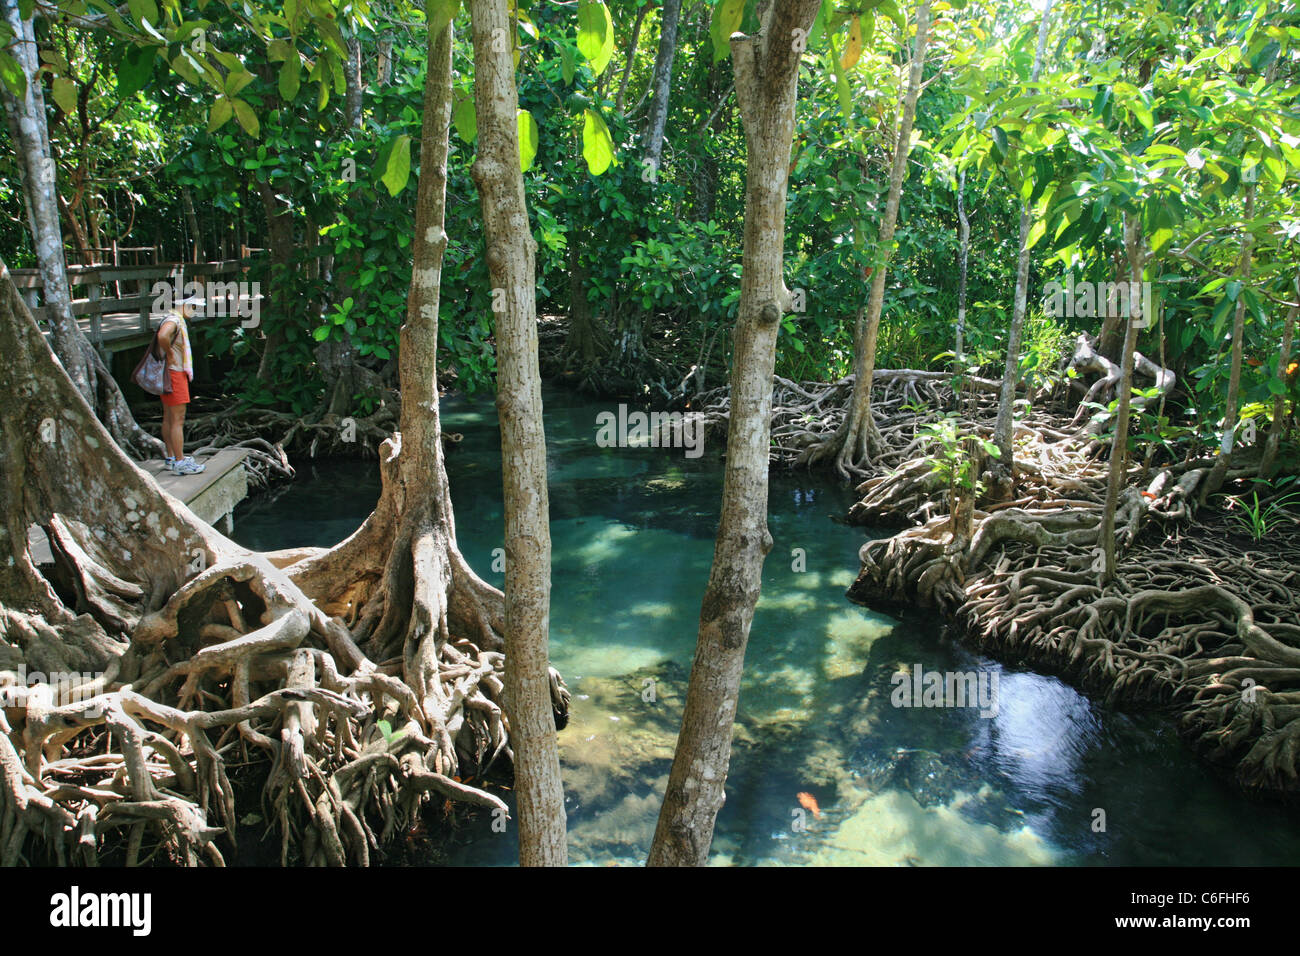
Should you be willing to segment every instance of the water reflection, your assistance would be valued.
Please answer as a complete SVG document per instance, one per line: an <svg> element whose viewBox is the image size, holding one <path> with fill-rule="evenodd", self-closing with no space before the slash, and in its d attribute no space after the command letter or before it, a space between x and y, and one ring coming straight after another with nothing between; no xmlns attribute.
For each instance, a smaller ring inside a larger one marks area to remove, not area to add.
<svg viewBox="0 0 1300 956"><path fill-rule="evenodd" d="M1276 807L1251 805L1197 762L1161 719L1104 712L1055 678L1009 670L941 637L933 619L923 614L902 623L844 601L865 533L834 521L852 503L851 489L800 474L775 474L768 522L774 539L748 651L726 804L719 818L713 862L721 864L1031 865L1050 864L1285 864L1300 858L1297 817ZM595 865L640 864L648 850L675 743L716 525L722 475L716 447L695 461L666 449L598 449L594 441L597 404L548 388L545 392L553 540L552 657L575 693L570 726L560 737L572 860ZM332 544L352 531L370 510L379 490L374 462L319 464L277 500L255 500L236 515L236 538L258 548ZM447 458L460 544L474 568L495 584L491 553L503 543L499 437L487 406L458 401L444 405L444 426L466 436ZM894 674L920 666L926 671L983 673L998 678L998 713L983 719L973 707L893 707ZM450 860L468 864L509 864L517 858L513 834L494 834L485 815L455 832ZM815 815L800 805L800 792L816 800ZM1097 809L1105 810L1106 829L1096 830Z"/></svg>

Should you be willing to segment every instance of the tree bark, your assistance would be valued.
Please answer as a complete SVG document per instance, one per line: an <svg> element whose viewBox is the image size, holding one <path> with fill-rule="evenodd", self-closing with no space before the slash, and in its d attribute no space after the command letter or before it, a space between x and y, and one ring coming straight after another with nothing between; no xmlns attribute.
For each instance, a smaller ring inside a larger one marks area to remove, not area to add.
<svg viewBox="0 0 1300 956"><path fill-rule="evenodd" d="M760 34L731 38L731 49L747 148L746 202L742 275L730 385L731 407L721 513L710 576L702 604L697 646L679 737L649 859L649 865L704 865L709 853L717 815L723 803L745 650L761 585L762 564L772 545L767 519L771 403L776 340L782 314L792 305L783 278L783 248L788 174L793 136L800 53L794 49L795 30L809 31L820 0L777 0L760 6Z"/></svg>
<svg viewBox="0 0 1300 956"><path fill-rule="evenodd" d="M885 210L879 229L878 243L870 275L871 283L867 307L857 312L854 337L855 379L847 415L836 433L829 441L811 448L806 461L816 463L834 457L837 472L846 479L863 472L879 450L881 441L871 410L871 391L875 366L878 335L889 263L894 250L894 238L903 183L905 179L917 101L920 94L931 9L930 0L923 0L917 11L915 45L910 66L908 86L902 103Z"/></svg>
<svg viewBox="0 0 1300 956"><path fill-rule="evenodd" d="M1271 478L1282 435L1286 403L1286 393L1274 395L1270 430L1266 440L1261 460L1260 473L1265 478ZM1278 379L1285 383L1287 379L1287 368L1291 361L1293 339L1297 318L1300 314L1300 305L1292 305L1288 310L1283 329L1276 374ZM1300 297L1300 277L1297 277L1292 289L1293 293Z"/></svg>
<svg viewBox="0 0 1300 956"><path fill-rule="evenodd" d="M1009 492L1010 483L1014 481L1013 436L1015 391L1019 377L1020 347L1026 310L1030 252L1028 245L1031 217L1028 208L1022 208L1020 219L1016 280L1011 324L1008 330L1006 359L993 440L1000 453L992 470L1002 478ZM1047 0L1041 15L1036 48L1030 79L1031 84L1036 83L1041 73L1049 29L1052 0Z"/></svg>
<svg viewBox="0 0 1300 956"><path fill-rule="evenodd" d="M1117 406L1109 467L1107 487L1099 536L1103 552L1102 583L1113 580L1116 573L1117 551L1115 537L1115 521L1119 495L1124 482L1128 457L1128 437L1137 332L1133 311L1141 306L1141 293L1133 294L1133 283L1141 283L1144 258L1142 237L1136 215L1128 212L1124 221L1124 238L1130 284L1129 289L1130 297L1124 333L1120 381L1117 386Z"/></svg>
<svg viewBox="0 0 1300 956"><path fill-rule="evenodd" d="M964 196L966 181L966 170L960 172L957 193L957 208L959 223L959 278L956 333L955 340L955 359L959 372L964 366L964 338L966 321L970 223L965 209Z"/></svg>
<svg viewBox="0 0 1300 956"><path fill-rule="evenodd" d="M1224 431L1217 459L1201 491L1200 500L1202 504L1222 486L1231 462L1236 439L1245 319L1245 297L1239 292L1235 307L1231 352L1231 361L1224 419ZM1243 238L1238 267L1243 291L1251 276L1254 239L1253 233L1248 229ZM1253 216L1256 186L1252 183L1246 189L1243 218L1247 223Z"/></svg>
<svg viewBox="0 0 1300 956"><path fill-rule="evenodd" d="M677 36L682 0L664 0L660 30L660 39L652 76L652 96L646 129L646 144L644 159L649 161L651 169L657 171L660 166L671 82L672 66L677 44Z"/></svg>
<svg viewBox="0 0 1300 956"><path fill-rule="evenodd" d="M514 35L505 0L471 0L478 141L472 173L481 197L489 271L494 301L502 303L495 322L498 353L497 400L501 426L505 513L505 550L506 702L514 749L522 866L567 864L565 813L550 688L549 643L550 544L545 435L543 430L535 298L535 249L525 205L517 125L517 95L511 45L497 40Z"/></svg>

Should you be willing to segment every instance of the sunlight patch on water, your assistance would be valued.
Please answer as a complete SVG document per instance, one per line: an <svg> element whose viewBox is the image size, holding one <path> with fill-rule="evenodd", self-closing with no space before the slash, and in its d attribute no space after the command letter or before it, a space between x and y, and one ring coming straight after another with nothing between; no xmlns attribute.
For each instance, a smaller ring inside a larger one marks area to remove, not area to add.
<svg viewBox="0 0 1300 956"><path fill-rule="evenodd" d="M824 667L826 676L832 679L850 677L861 674L873 643L893 630L894 625L891 620L878 617L867 617L866 612L851 608L830 614L826 629L827 640Z"/></svg>
<svg viewBox="0 0 1300 956"><path fill-rule="evenodd" d="M1055 862L1054 850L1027 826L1006 833L993 826L971 820L960 811L969 797L960 794L951 804L923 807L909 794L893 789L865 797L852 813L809 848L804 864L833 866L970 865L1010 866L1049 865ZM823 824L810 819L808 835L813 837Z"/></svg>

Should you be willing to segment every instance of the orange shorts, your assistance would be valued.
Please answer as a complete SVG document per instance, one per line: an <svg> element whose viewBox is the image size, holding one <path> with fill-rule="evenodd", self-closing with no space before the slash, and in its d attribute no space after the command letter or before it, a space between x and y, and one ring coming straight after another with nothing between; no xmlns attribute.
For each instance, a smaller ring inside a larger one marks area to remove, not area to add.
<svg viewBox="0 0 1300 956"><path fill-rule="evenodd" d="M190 403L189 382L186 373L182 371L169 370L172 389L170 393L166 393L160 396L163 406L169 406L184 405Z"/></svg>

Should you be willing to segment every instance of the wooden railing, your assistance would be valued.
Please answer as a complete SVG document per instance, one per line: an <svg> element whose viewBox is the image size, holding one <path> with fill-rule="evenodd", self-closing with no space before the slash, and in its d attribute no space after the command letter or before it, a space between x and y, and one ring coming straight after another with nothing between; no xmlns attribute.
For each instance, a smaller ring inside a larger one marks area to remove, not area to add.
<svg viewBox="0 0 1300 956"><path fill-rule="evenodd" d="M156 297L153 291L156 283L163 282L183 290L186 283L228 276L237 277L244 275L255 259L251 257L202 263L162 263L154 265L118 267L109 265L69 266L67 272L73 296L72 310L75 317L89 317L91 342L98 348L105 344L101 318L108 315L138 315L138 326L132 332L151 332L150 317ZM45 309L42 303L44 285L38 269L13 269L11 274L18 289L38 322L45 323ZM237 314L234 302L229 302L224 314L228 316ZM129 294L119 294L124 285L134 287ZM117 290L117 295L104 295L109 288Z"/></svg>

